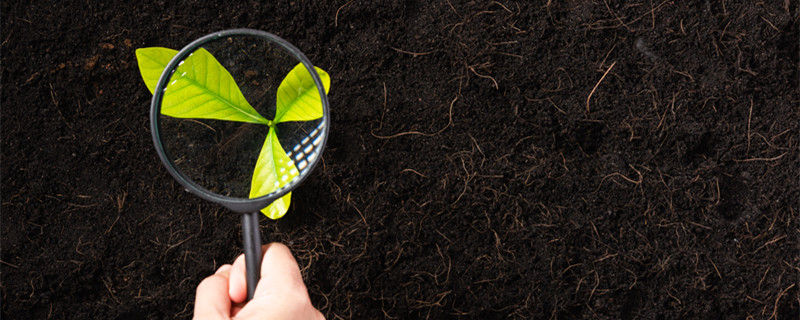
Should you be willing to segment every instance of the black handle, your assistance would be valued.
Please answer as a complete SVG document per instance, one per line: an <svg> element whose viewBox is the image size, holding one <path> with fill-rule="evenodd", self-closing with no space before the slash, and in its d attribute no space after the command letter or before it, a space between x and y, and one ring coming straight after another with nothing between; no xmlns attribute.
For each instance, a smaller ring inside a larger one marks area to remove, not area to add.
<svg viewBox="0 0 800 320"><path fill-rule="evenodd" d="M261 248L261 239L259 227L259 211L249 213L242 214L242 220L243 242L246 268L247 290L247 302L253 298L256 286L260 278L260 271L262 255Z"/></svg>

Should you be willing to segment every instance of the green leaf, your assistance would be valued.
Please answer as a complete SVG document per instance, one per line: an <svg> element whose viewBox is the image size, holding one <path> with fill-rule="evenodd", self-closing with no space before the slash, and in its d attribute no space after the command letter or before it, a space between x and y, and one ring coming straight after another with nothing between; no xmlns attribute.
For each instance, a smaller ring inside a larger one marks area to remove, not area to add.
<svg viewBox="0 0 800 320"><path fill-rule="evenodd" d="M141 48L136 50L136 56L140 72L145 83L151 94L154 93L155 87L166 66L169 62L179 51L160 47L152 47L150 48Z"/></svg>
<svg viewBox="0 0 800 320"><path fill-rule="evenodd" d="M268 124L268 120L263 117L248 103L231 75L207 50L200 48L191 54L177 67L165 89L161 109L162 114L178 118L211 119ZM168 62L177 52L173 50L164 48L144 48L137 50L137 57L142 75L148 88L153 93L161 71L165 69Z"/></svg>
<svg viewBox="0 0 800 320"><path fill-rule="evenodd" d="M291 200L291 191L282 197L276 200L271 204L265 208L261 210L262 213L272 220L276 220L284 216L288 210Z"/></svg>
<svg viewBox="0 0 800 320"><path fill-rule="evenodd" d="M251 183L250 198L255 198L269 194L293 181L299 174L292 159L286 153L280 143L274 128L270 128L258 158ZM272 203L272 204L261 211L271 219L277 219L283 216L289 208L291 192Z"/></svg>
<svg viewBox="0 0 800 320"><path fill-rule="evenodd" d="M318 90L312 77L302 63L294 67L279 85L277 96L275 121L269 121L261 116L246 100L230 74L209 52L201 48L188 57L176 68L165 91L162 103L162 114L174 117L224 120L266 124L269 130L255 167L251 183L250 199L270 194L294 180L299 174L294 162L286 153L279 141L274 126L280 122L316 120L322 116L322 105ZM165 48L141 48L136 51L140 72L149 90L152 94L160 77L167 65L178 51ZM270 219L279 219L287 212L291 202L291 191L265 208L261 210ZM327 95L330 85L330 77L323 69L316 68Z"/></svg>
<svg viewBox="0 0 800 320"><path fill-rule="evenodd" d="M275 123L294 121L308 121L317 119L323 116L322 106L319 93L315 83L309 72L301 62L288 73L279 86L277 94ZM315 68L323 84L326 95L329 91L330 87L330 77L323 69Z"/></svg>

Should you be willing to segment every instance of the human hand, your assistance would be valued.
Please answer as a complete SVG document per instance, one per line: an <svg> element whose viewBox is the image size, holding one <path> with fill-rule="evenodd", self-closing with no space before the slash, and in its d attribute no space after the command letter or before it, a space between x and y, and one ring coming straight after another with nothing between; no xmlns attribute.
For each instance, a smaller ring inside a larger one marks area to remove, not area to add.
<svg viewBox="0 0 800 320"><path fill-rule="evenodd" d="M240 255L232 265L227 264L220 267L215 274L204 279L198 286L196 296L194 312L194 319L304 319L325 320L324 316L312 306L307 290L302 278L298 264L290 251L285 245L278 243L270 243L262 247L261 277L255 291L253 299L245 304L247 292L246 287L245 266L244 255Z"/></svg>

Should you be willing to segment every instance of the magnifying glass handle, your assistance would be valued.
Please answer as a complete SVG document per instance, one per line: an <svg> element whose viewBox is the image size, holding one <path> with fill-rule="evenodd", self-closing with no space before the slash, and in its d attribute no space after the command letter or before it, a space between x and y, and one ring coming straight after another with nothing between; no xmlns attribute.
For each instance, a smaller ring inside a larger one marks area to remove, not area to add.
<svg viewBox="0 0 800 320"><path fill-rule="evenodd" d="M246 268L247 292L247 302L253 298L255 290L260 278L261 261L262 257L261 244L261 239L259 227L259 212L254 212L250 213L246 213L242 215L243 242Z"/></svg>

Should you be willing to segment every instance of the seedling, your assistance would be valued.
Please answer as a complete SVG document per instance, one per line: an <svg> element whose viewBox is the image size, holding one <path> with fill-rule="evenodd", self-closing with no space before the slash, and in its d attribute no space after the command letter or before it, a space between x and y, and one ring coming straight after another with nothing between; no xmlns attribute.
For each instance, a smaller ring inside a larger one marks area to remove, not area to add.
<svg viewBox="0 0 800 320"><path fill-rule="evenodd" d="M315 67L299 49L274 34L253 29L231 29L212 33L195 40L179 51L163 48L143 48L136 51L141 74L153 96L150 111L150 127L157 154L169 173L187 190L206 200L214 202L242 215L242 240L245 259L248 301L253 298L260 276L261 248L260 211L273 220L282 217L289 207L291 191L304 180L319 161L328 136L330 119L327 94L331 79L324 71ZM264 113L274 114L271 120Z"/></svg>
<svg viewBox="0 0 800 320"><path fill-rule="evenodd" d="M164 90L161 113L174 118L209 119L252 123L266 125L269 129L253 171L249 197L256 198L273 192L294 180L298 174L298 169L295 163L287 154L279 140L276 125L283 122L316 120L323 116L322 103L316 86L310 74L302 63L297 64L282 80L277 90L275 119L269 120L257 112L245 98L231 74L205 49L199 48L183 61L174 72L182 75L169 82L169 90ZM153 94L159 78L170 61L179 51L166 48L152 47L135 50L141 74L148 89ZM271 219L279 219L287 212L291 199L291 191L260 211ZM330 77L324 70L315 67L324 87L325 93L329 93Z"/></svg>

